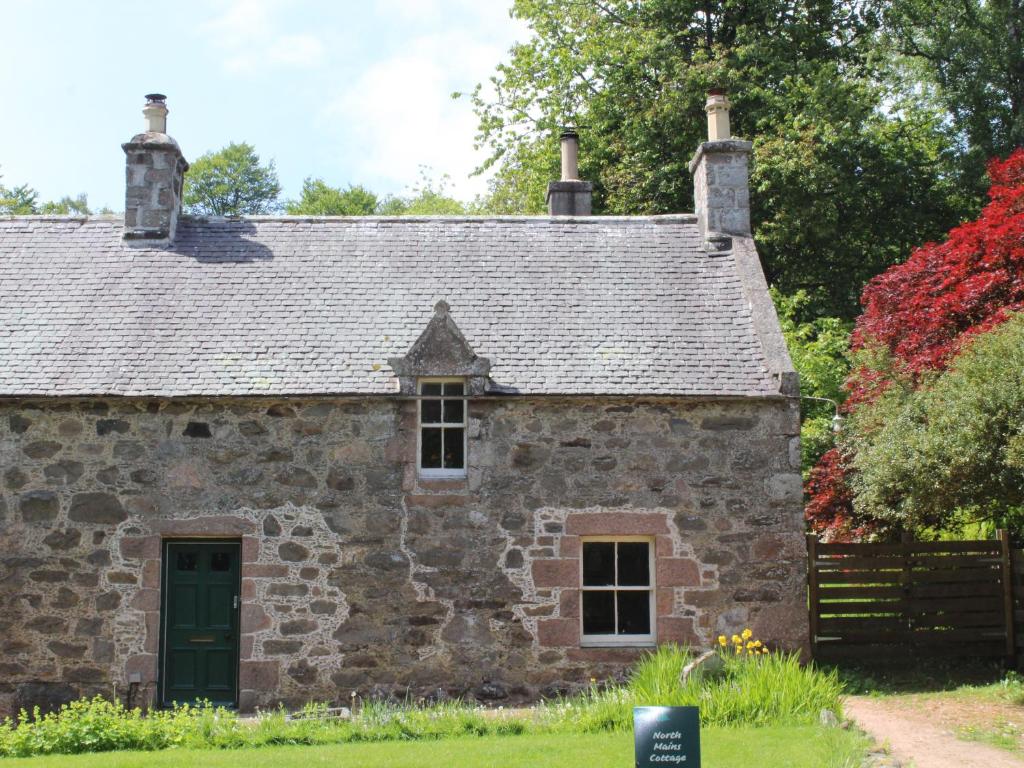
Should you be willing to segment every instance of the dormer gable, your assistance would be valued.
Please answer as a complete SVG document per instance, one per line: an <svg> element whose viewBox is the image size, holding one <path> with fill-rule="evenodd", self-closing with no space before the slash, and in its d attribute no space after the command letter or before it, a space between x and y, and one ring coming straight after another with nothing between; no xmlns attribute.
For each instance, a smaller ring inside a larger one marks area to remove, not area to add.
<svg viewBox="0 0 1024 768"><path fill-rule="evenodd" d="M486 389L487 378L491 365L490 360L477 355L465 338L451 315L448 303L443 300L436 302L433 316L422 333L403 357L391 358L388 362L398 378L401 394L416 394L416 380L423 377L464 377L467 382L467 394L483 394Z"/></svg>

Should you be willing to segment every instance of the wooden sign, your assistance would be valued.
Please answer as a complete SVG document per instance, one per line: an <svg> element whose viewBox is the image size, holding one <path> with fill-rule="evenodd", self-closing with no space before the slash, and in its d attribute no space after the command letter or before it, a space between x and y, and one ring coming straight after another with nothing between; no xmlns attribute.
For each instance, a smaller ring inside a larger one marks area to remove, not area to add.
<svg viewBox="0 0 1024 768"><path fill-rule="evenodd" d="M650 768L654 766L679 766L683 768L700 768L699 717L699 707L667 707L634 707L634 724L636 768Z"/></svg>

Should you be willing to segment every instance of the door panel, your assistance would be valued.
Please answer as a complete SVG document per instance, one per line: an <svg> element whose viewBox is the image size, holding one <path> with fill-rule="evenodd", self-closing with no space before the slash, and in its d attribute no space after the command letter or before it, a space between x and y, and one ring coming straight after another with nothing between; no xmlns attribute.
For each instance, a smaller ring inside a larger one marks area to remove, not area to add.
<svg viewBox="0 0 1024 768"><path fill-rule="evenodd" d="M240 582L240 546L239 542L165 542L164 556L162 660L162 699L165 704L191 702L206 699L216 704L234 705L236 701L238 662L238 601Z"/></svg>

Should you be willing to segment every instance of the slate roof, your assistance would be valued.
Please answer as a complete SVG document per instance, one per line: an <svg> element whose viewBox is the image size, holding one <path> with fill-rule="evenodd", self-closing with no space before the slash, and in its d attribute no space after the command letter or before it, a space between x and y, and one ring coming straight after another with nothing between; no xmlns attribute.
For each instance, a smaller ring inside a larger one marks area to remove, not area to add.
<svg viewBox="0 0 1024 768"><path fill-rule="evenodd" d="M491 379L499 391L552 394L659 394L761 396L779 393L778 370L792 368L769 349L779 341L776 316L756 318L750 307L768 298L752 244L739 238L732 254L710 255L702 249L694 216L665 217L513 218L338 218L258 217L229 220L181 218L175 243L164 248L123 243L121 220L31 217L0 218L0 396L126 395L145 396L394 393L397 385L386 360L405 354L429 321L436 301L446 299L456 322L476 352L492 361Z"/></svg>

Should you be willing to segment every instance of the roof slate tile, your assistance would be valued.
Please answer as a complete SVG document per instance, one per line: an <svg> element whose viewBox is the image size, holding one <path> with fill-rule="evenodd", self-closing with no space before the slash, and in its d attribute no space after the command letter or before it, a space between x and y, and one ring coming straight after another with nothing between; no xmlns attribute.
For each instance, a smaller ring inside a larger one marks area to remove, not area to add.
<svg viewBox="0 0 1024 768"><path fill-rule="evenodd" d="M382 394L397 391L388 358L403 355L429 322L435 302L443 298L473 350L492 361L491 379L501 391L546 394L663 394L760 396L778 393L757 335L734 258L704 252L693 217L326 219L256 217L236 220L181 219L175 245L162 248L124 244L120 220L52 218L0 218L0 395L116 395L137 396L333 394Z"/></svg>

